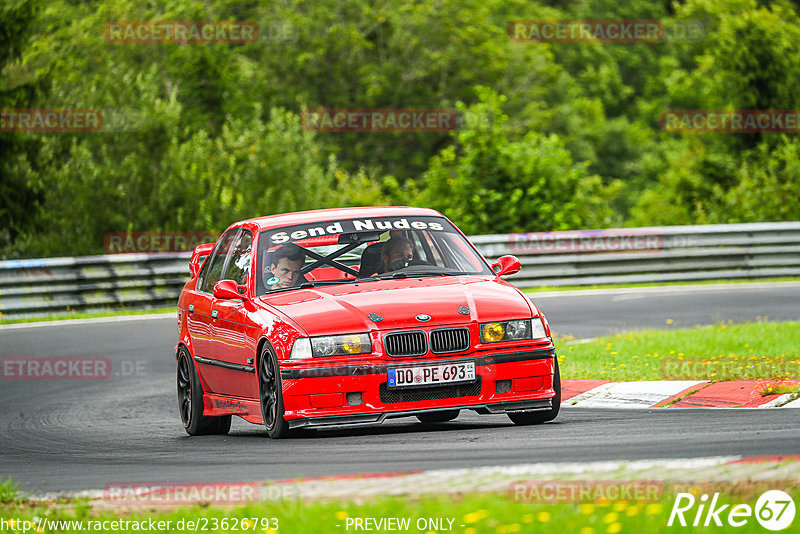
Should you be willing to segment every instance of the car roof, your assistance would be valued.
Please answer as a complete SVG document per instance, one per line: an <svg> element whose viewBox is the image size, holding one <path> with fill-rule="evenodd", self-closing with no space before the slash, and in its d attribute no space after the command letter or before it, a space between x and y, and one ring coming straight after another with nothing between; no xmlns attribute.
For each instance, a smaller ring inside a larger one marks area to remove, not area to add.
<svg viewBox="0 0 800 534"><path fill-rule="evenodd" d="M372 207L358 207L325 209L279 214L245 220L231 226L240 226L247 223L256 224L261 231L279 227L318 222L367 217L425 216L432 216L441 217L442 214L432 209L402 206L374 206Z"/></svg>

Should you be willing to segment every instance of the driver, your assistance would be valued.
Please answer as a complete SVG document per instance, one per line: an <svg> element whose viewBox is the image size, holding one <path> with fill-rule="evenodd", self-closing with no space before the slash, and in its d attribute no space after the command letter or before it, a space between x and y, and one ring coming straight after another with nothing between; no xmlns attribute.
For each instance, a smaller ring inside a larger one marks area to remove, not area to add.
<svg viewBox="0 0 800 534"><path fill-rule="evenodd" d="M407 267L409 262L413 259L413 252L412 243L406 238L402 236L394 236L385 242L382 248L381 257L381 263L382 273L398 270Z"/></svg>
<svg viewBox="0 0 800 534"><path fill-rule="evenodd" d="M266 284L268 291L279 289L292 287L297 283L301 276L301 270L305 262L305 252L303 248L290 242L289 244L284 245L272 252L269 269L265 274Z"/></svg>

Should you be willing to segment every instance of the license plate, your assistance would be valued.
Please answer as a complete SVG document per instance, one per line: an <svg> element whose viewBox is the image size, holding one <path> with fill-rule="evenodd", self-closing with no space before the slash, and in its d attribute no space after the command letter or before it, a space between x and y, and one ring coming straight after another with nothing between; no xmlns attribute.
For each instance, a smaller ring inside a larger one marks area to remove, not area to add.
<svg viewBox="0 0 800 534"><path fill-rule="evenodd" d="M427 366L401 367L388 369L388 387L398 387L474 381L475 377L475 362L461 362L450 364L442 364Z"/></svg>

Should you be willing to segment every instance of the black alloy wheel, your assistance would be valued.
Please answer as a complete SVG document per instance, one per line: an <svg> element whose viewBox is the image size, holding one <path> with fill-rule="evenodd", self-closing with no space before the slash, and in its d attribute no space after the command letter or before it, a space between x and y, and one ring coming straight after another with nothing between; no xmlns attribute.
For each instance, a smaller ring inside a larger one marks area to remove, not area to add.
<svg viewBox="0 0 800 534"><path fill-rule="evenodd" d="M266 343L262 350L259 360L259 383L260 401L263 421L269 437L273 439L281 439L289 436L289 426L283 416L284 410L281 381L276 357Z"/></svg>
<svg viewBox="0 0 800 534"><path fill-rule="evenodd" d="M179 412L185 429L188 434L193 436L200 435L227 434L230 429L232 416L203 416L203 390L194 365L191 361L188 351L185 347L181 347L178 357L177 368L177 396Z"/></svg>

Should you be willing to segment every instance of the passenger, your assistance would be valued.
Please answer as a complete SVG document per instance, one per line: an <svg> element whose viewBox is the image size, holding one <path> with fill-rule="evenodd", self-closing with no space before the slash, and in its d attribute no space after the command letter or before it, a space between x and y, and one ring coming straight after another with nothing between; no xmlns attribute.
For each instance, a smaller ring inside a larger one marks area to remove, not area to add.
<svg viewBox="0 0 800 534"><path fill-rule="evenodd" d="M406 238L402 236L395 236L387 240L383 245L381 255L381 263L382 273L398 270L406 267L413 258L413 250L412 243Z"/></svg>
<svg viewBox="0 0 800 534"><path fill-rule="evenodd" d="M305 261L305 252L303 248L297 245L289 243L280 247L271 253L270 265L265 275L266 286L268 291L292 287L296 285L301 276L301 271Z"/></svg>

